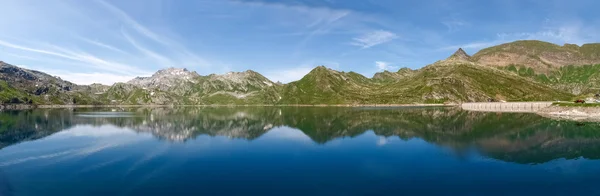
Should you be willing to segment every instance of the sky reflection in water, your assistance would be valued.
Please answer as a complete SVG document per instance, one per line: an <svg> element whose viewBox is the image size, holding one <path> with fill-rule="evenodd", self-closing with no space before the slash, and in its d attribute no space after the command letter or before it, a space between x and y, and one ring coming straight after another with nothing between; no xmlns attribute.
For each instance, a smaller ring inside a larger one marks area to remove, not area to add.
<svg viewBox="0 0 600 196"><path fill-rule="evenodd" d="M455 194L597 194L596 184L600 179L600 126L596 123L587 123L583 126L574 122L553 120L530 114L473 113L449 108L397 108L375 109L345 108L313 108L240 107L236 108L176 108L126 109L114 115L107 111L87 110L41 110L1 113L0 188L2 195L41 195L188 194L223 195L239 194L260 195L326 195L407 194L415 193L448 195Z"/></svg>

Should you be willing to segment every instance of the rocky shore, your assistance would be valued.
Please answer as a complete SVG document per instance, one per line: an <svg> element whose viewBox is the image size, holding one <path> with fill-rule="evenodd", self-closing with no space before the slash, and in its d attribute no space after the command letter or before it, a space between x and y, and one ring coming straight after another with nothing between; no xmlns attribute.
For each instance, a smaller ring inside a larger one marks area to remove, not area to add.
<svg viewBox="0 0 600 196"><path fill-rule="evenodd" d="M7 110L20 110L33 109L37 107L35 105L21 104L11 104L7 105L0 105L0 111Z"/></svg>
<svg viewBox="0 0 600 196"><path fill-rule="evenodd" d="M581 121L600 121L600 107L575 107L555 106L551 106L542 109L537 112L540 115L556 119L563 119Z"/></svg>
<svg viewBox="0 0 600 196"><path fill-rule="evenodd" d="M322 104L312 105L295 104L275 105L266 105L262 104L250 105L222 105L218 104L208 105L43 105L11 104L9 105L0 105L0 111L5 110L23 110L39 108L112 108L116 107L120 108L133 107L251 107L249 106L256 107L453 107L458 105L456 104L357 104L353 105L351 104L329 105Z"/></svg>

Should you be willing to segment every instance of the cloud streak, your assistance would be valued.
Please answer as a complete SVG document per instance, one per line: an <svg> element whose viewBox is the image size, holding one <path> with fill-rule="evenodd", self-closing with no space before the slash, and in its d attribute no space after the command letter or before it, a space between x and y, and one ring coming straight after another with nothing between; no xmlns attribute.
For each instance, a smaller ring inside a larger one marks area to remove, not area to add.
<svg viewBox="0 0 600 196"><path fill-rule="evenodd" d="M160 62L163 66L164 67L168 67L176 65L171 60L144 47L139 44L132 38L122 29L121 32L122 34L128 42L145 55L154 59L155 59Z"/></svg>
<svg viewBox="0 0 600 196"><path fill-rule="evenodd" d="M120 18L126 23L143 35L155 41L163 44L168 45L168 42L164 40L159 36L152 31L147 28L136 21L123 11L122 10L103 0L97 0L95 1L99 3L105 7Z"/></svg>
<svg viewBox="0 0 600 196"><path fill-rule="evenodd" d="M387 70L391 70L398 69L398 67L397 66L393 66L386 62L380 61L376 61L375 63L377 68L378 68L379 71Z"/></svg>
<svg viewBox="0 0 600 196"><path fill-rule="evenodd" d="M462 20L455 18L450 18L452 19L444 20L441 23L448 28L448 32L455 32L460 30L461 28L469 25L470 24Z"/></svg>
<svg viewBox="0 0 600 196"><path fill-rule="evenodd" d="M369 32L357 37L353 38L353 42L350 44L357 46L358 46L364 49L373 47L382 44L389 42L399 37L395 34L391 32L382 30L377 30L375 31Z"/></svg>
<svg viewBox="0 0 600 196"><path fill-rule="evenodd" d="M83 41L96 46L110 50L116 52L127 55L131 55L129 53L122 50L113 46L97 41L82 37L77 37Z"/></svg>
<svg viewBox="0 0 600 196"><path fill-rule="evenodd" d="M206 68L212 65L205 59L200 57L183 46L169 39L154 32L134 19L125 12L109 3L103 0L95 0L105 7L112 13L125 23L129 25L137 32L147 38L167 48L171 52L171 56L177 58L177 61L166 57L150 49L141 46L133 37L128 34L121 27L121 35L133 46L147 56L159 61L164 67L179 66L200 66Z"/></svg>
<svg viewBox="0 0 600 196"><path fill-rule="evenodd" d="M94 68L100 69L111 72L131 74L132 73L145 73L145 72L131 66L115 62L111 62L89 54L81 52L77 52L66 49L61 47L50 45L54 50L60 51L61 52L56 52L49 50L30 47L16 44L1 40L0 41L0 45L3 46L15 49L32 52L58 57L69 60L76 61L88 64Z"/></svg>

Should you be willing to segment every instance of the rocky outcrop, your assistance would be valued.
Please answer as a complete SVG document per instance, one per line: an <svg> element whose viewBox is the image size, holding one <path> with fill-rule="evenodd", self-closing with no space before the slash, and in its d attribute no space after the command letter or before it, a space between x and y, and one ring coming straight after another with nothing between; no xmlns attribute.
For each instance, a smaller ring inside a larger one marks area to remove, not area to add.
<svg viewBox="0 0 600 196"><path fill-rule="evenodd" d="M34 105L26 104L6 104L4 105L0 105L0 111L9 110L19 110L34 109L35 107Z"/></svg>
<svg viewBox="0 0 600 196"><path fill-rule="evenodd" d="M459 48L454 54L450 56L447 60L462 61L470 61L471 56L466 53L462 48Z"/></svg>
<svg viewBox="0 0 600 196"><path fill-rule="evenodd" d="M543 116L552 118L557 119L563 119L579 121L594 122L600 122L600 107L581 107L559 106L551 106L542 109L538 111L538 115L539 114Z"/></svg>
<svg viewBox="0 0 600 196"><path fill-rule="evenodd" d="M138 77L131 80L126 83L146 89L155 88L164 91L172 90L173 88L177 88L188 83L197 83L199 75L195 72L189 71L184 68L169 68L158 71L150 77Z"/></svg>
<svg viewBox="0 0 600 196"><path fill-rule="evenodd" d="M470 56L461 48L460 47L457 51L447 58L443 60L438 61L433 64L427 66L450 66L458 64L462 64L475 65Z"/></svg>

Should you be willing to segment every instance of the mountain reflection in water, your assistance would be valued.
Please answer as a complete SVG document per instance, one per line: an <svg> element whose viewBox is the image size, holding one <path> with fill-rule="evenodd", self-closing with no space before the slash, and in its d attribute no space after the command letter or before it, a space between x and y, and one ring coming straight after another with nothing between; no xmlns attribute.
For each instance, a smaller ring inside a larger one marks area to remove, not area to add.
<svg viewBox="0 0 600 196"><path fill-rule="evenodd" d="M358 136L370 130L380 137L398 137L404 140L419 138L429 143L449 148L459 155L475 149L485 156L504 161L529 164L542 163L561 158L570 159L582 157L588 159L600 159L600 127L598 123L587 123L583 126L577 122L553 120L532 114L467 112L454 108L356 108L334 107L177 107L173 108L131 108L121 109L117 112L91 109L44 109L21 111L9 111L0 113L0 148L26 141L37 140L72 127L82 125L100 126L109 125L130 129L142 133L149 133L157 138L174 142L185 142L193 139L200 135L221 136L253 140L278 127L287 127L300 130L315 143L324 144L337 138Z"/></svg>

